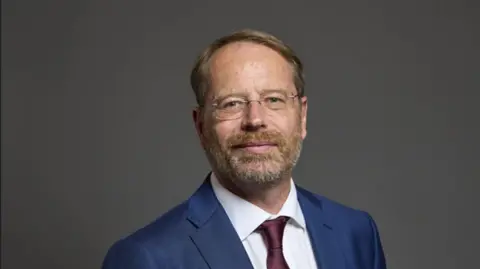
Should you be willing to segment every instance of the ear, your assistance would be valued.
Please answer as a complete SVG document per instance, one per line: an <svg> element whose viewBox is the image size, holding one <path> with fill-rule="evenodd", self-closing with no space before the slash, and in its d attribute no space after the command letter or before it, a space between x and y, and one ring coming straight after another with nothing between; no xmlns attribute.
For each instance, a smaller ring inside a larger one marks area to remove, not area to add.
<svg viewBox="0 0 480 269"><path fill-rule="evenodd" d="M203 128L204 124L203 113L202 114L201 108L197 107L192 111L192 116L197 134L203 147L204 147L204 138L203 140L204 134Z"/></svg>
<svg viewBox="0 0 480 269"><path fill-rule="evenodd" d="M301 99L301 121L302 135L302 139L306 139L305 138L307 134L307 114L308 106L307 97L305 96L304 95Z"/></svg>

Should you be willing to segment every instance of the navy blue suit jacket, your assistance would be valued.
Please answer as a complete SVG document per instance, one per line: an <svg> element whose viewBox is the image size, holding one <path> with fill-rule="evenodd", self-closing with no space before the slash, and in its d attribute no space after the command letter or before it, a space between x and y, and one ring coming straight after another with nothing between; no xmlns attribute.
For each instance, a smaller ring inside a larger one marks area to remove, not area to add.
<svg viewBox="0 0 480 269"><path fill-rule="evenodd" d="M208 177L197 191L187 200L169 211L152 223L130 235L118 241L110 247L103 263L103 269L254 269L233 226L214 193ZM385 269L386 265L381 243L375 222L368 213L352 209L310 192L297 186L299 202L306 220L307 228L319 269Z"/></svg>

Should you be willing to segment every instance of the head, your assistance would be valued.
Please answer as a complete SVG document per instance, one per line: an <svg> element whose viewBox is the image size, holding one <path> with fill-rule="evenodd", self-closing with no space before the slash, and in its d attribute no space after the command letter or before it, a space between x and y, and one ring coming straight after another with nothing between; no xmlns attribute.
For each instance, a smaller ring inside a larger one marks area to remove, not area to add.
<svg viewBox="0 0 480 269"><path fill-rule="evenodd" d="M291 49L279 39L267 33L251 30L243 30L218 39L205 49L196 62L191 74L191 83L198 105L193 114L196 129L203 147L214 172L220 177L238 186L269 186L290 178L293 169L300 155L303 140L306 136L307 99L304 95L304 83L302 63Z"/></svg>

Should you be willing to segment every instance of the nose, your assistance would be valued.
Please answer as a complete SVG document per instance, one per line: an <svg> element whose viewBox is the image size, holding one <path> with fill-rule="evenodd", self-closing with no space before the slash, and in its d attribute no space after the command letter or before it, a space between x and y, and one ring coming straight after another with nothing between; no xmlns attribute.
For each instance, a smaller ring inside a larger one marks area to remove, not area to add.
<svg viewBox="0 0 480 269"><path fill-rule="evenodd" d="M259 101L251 101L245 108L242 124L242 128L245 130L249 131L253 131L266 127L264 117L264 113L262 105Z"/></svg>

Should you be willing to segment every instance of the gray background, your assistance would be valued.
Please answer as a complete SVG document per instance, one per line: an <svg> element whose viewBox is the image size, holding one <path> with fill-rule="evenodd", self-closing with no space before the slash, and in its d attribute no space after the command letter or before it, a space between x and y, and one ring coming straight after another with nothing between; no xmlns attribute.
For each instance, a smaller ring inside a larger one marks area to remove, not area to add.
<svg viewBox="0 0 480 269"><path fill-rule="evenodd" d="M99 268L107 249L114 241L146 224L189 196L201 183L208 170L208 165L197 140L191 118L194 98L188 83L189 72L196 54L216 37L246 27L268 31L282 38L296 49L306 66L309 107L308 135L301 161L295 173L296 181L311 190L351 206L369 211L378 223L389 265L392 269L473 268L479 263L479 145L478 103L479 75L479 34L478 3L461 1L258 1L134 1L14 1L2 1L2 268Z"/></svg>

